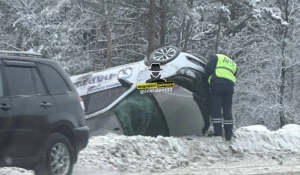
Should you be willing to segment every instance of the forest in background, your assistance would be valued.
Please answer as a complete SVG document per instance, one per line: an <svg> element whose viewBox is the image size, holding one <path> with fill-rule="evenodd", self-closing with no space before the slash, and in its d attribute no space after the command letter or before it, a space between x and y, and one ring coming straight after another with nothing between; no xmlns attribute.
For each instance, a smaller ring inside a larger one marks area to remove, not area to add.
<svg viewBox="0 0 300 175"><path fill-rule="evenodd" d="M300 26L300 0L0 0L0 42L1 50L33 50L59 62L70 75L102 70L110 67L142 60L155 49L167 45L175 46L187 52L196 54L203 58L207 58L211 54L221 52L225 53L234 59L239 67L233 105L233 113L237 127L246 125L261 124L266 126L270 129L277 129L286 124L295 123L300 125L300 92L299 66Z"/></svg>

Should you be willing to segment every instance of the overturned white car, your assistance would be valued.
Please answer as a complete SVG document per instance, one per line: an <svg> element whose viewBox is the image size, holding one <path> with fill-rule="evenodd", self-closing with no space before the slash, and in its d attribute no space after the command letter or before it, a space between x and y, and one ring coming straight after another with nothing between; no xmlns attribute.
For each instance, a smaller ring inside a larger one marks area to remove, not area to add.
<svg viewBox="0 0 300 175"><path fill-rule="evenodd" d="M205 61L191 54L179 51L177 48L169 46L157 49L153 53L150 58L150 64L147 60L115 67L98 72L94 72L70 77L73 82L84 102L86 113L87 125L91 131L90 135L102 135L112 132L117 134L132 135L157 136L159 135L166 136L202 135L208 130L210 123L210 105L209 86L207 82L207 77L204 71ZM162 80L171 81L175 82L175 86L156 90L141 90L137 89L137 84L146 82L158 76ZM155 70L151 65L154 63L159 63Z"/></svg>

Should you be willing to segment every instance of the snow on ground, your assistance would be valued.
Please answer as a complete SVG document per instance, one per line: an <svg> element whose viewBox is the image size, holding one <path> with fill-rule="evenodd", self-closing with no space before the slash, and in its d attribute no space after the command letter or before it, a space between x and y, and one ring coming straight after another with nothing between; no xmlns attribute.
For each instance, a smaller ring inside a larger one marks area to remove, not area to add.
<svg viewBox="0 0 300 175"><path fill-rule="evenodd" d="M74 169L74 175L122 175L141 175L160 174L171 175L222 174L282 174L286 173L295 174L300 174L300 164L298 164L300 157L300 125L287 125L277 131L270 131L262 125L242 127L235 131L235 138L230 142L226 142L221 138L195 137L194 136L177 138L173 137L159 137L125 136L110 134L103 136L92 137L89 142L88 147L81 152L80 151L79 160ZM4 168L0 170L0 174L10 175L33 175L32 171L27 171L20 169Z"/></svg>

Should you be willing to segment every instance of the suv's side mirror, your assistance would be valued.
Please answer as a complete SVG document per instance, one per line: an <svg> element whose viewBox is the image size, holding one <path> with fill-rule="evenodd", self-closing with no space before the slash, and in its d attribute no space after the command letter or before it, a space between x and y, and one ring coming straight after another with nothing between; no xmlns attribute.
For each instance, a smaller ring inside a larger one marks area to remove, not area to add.
<svg viewBox="0 0 300 175"><path fill-rule="evenodd" d="M121 84L123 87L127 87L127 88L131 87L132 83L128 81L125 79L120 78L120 79L117 80L121 83Z"/></svg>

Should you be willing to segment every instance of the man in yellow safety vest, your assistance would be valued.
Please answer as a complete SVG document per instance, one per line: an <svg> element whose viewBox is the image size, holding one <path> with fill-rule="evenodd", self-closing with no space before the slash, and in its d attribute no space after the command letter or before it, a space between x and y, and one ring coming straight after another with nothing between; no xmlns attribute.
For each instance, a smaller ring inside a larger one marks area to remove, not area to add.
<svg viewBox="0 0 300 175"><path fill-rule="evenodd" d="M232 100L234 91L234 87L236 80L237 65L232 59L225 55L221 54L217 54L211 56L205 68L206 74L209 76L208 81L210 85L211 89L212 111L211 113L214 130L214 136L223 136L222 117L221 110L223 109L224 124L224 128L226 141L230 141L232 137L233 132L232 131L233 127L232 106Z"/></svg>

